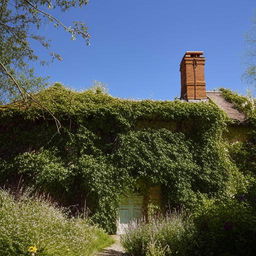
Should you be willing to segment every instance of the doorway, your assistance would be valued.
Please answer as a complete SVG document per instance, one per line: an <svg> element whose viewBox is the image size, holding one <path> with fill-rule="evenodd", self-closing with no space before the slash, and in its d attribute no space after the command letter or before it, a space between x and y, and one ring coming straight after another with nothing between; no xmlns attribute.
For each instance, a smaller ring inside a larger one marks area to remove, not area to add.
<svg viewBox="0 0 256 256"><path fill-rule="evenodd" d="M143 208L143 196L137 195L131 194L133 195L128 195L123 197L120 202L118 210L117 229L117 235L124 234L130 223L138 221L142 216Z"/></svg>

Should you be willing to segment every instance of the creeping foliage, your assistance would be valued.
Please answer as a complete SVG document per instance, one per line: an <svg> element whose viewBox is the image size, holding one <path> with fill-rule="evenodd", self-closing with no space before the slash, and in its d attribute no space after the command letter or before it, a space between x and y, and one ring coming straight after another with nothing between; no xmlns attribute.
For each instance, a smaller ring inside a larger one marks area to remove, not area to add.
<svg viewBox="0 0 256 256"><path fill-rule="evenodd" d="M255 125L256 113L256 101L254 97L248 96L247 97L239 95L227 89L223 89L223 87L221 90L222 94L226 100L234 104L234 105L237 109L245 114L246 114L247 118L252 119L250 120L254 122Z"/></svg>
<svg viewBox="0 0 256 256"><path fill-rule="evenodd" d="M157 101L149 100L137 101L114 98L109 95L92 90L78 93L70 90L59 84L53 86L33 96L38 100L58 118L62 126L58 134L51 115L34 102L17 102L0 108L0 185L14 188L21 185L28 185L36 191L43 191L48 193L61 204L71 206L74 213L87 207L92 218L109 232L115 232L115 228L117 208L121 194L134 189L138 190L142 193L147 193L148 187L156 185L160 186L165 196L166 207L177 208L184 207L192 209L205 198L221 198L227 196L227 187L229 187L229 194L236 193L236 188L230 188L232 178L237 171L236 163L226 150L222 137L222 133L226 126L226 118L223 112L216 106L210 102L191 103L178 101Z"/></svg>

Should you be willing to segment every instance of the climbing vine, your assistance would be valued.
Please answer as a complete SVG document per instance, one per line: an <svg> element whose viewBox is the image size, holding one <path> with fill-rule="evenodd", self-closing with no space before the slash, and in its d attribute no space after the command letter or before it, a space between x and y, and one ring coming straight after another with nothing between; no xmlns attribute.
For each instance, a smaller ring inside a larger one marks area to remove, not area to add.
<svg viewBox="0 0 256 256"><path fill-rule="evenodd" d="M239 95L227 89L222 89L224 88L220 89L224 98L228 101L234 104L235 108L242 112L247 116L248 120L254 123L255 125L256 115L256 99L251 96L247 96L247 97Z"/></svg>
<svg viewBox="0 0 256 256"><path fill-rule="evenodd" d="M232 184L231 179L238 170L235 160L230 156L223 141L222 134L226 127L226 116L219 108L212 103L189 103L178 101L157 101L149 100L137 101L114 98L100 91L90 90L80 93L69 90L59 84L55 85L35 95L60 121L62 126L60 134L56 132L55 125L48 113L39 108L34 102L17 102L0 108L0 183L5 186L16 187L22 185L29 186L35 191L40 191L48 193L58 202L69 207L75 213L87 207L92 220L98 223L109 232L115 232L116 213L120 196L127 191L133 190L139 186L146 187L160 185L165 195L165 201L169 208L184 207L191 209L197 205L205 198L218 198L227 196L228 185Z"/></svg>

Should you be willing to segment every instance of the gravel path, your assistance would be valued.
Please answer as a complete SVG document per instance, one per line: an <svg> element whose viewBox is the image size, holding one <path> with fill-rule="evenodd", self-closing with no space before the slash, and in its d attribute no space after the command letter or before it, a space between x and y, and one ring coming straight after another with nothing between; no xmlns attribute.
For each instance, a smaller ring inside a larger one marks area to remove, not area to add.
<svg viewBox="0 0 256 256"><path fill-rule="evenodd" d="M116 235L112 235L114 236L110 236L115 240L115 243L111 245L112 246L106 248L102 251L96 254L98 255L95 256L121 256L125 254L124 252L124 248L122 246L120 242L120 236Z"/></svg>

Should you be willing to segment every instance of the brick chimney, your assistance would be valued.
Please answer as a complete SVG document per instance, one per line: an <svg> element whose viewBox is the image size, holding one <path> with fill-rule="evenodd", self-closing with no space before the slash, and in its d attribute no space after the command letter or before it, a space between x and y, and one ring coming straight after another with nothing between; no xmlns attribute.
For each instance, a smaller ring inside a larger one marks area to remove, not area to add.
<svg viewBox="0 0 256 256"><path fill-rule="evenodd" d="M207 98L206 95L206 84L204 76L204 71L205 59L202 51L190 51L186 52L180 64L181 80L181 99L188 100L188 101L193 100L204 100Z"/></svg>

